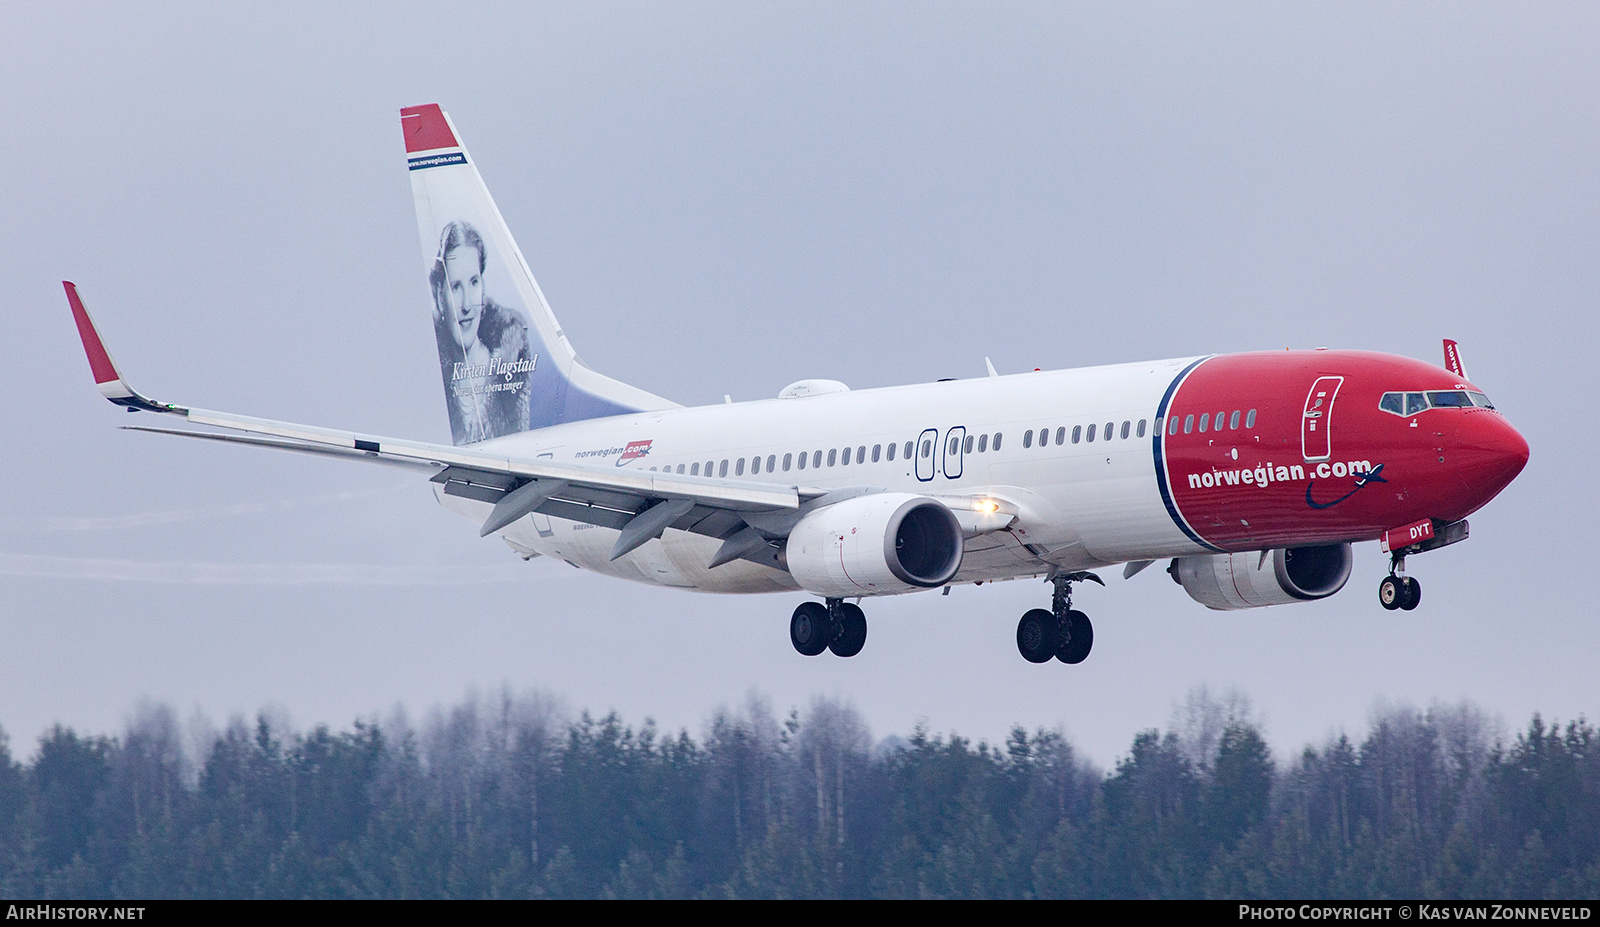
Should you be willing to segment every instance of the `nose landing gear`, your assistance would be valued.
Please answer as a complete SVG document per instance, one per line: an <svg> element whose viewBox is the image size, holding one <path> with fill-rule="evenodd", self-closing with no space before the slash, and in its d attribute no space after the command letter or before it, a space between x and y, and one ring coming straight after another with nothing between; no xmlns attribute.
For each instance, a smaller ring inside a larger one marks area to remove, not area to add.
<svg viewBox="0 0 1600 927"><path fill-rule="evenodd" d="M863 610L857 605L835 598L828 598L825 603L805 602L796 608L791 619L791 642L798 652L807 656L816 656L829 649L837 656L850 657L859 653L864 646L867 634L867 624Z"/></svg>
<svg viewBox="0 0 1600 927"><path fill-rule="evenodd" d="M1404 574L1405 554L1401 552L1392 553L1390 573L1379 583L1379 602L1386 610L1414 610L1421 601L1421 586L1417 580Z"/></svg>
<svg viewBox="0 0 1600 927"><path fill-rule="evenodd" d="M1071 608L1071 583L1086 580L1104 584L1098 576L1090 572L1055 573L1047 580L1053 584L1052 609L1031 609L1020 619L1017 631L1017 646L1023 658L1033 663L1044 663L1053 658L1069 664L1081 663L1088 655L1093 645L1093 627L1087 615Z"/></svg>

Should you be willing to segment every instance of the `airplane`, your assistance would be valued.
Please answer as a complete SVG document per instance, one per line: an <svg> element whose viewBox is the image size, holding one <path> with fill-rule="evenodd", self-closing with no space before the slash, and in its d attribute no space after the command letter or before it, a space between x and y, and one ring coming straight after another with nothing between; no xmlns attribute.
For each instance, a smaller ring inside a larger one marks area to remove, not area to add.
<svg viewBox="0 0 1600 927"><path fill-rule="evenodd" d="M1526 466L1529 444L1466 376L1456 343L1445 341L1446 367L1384 353L1317 349L1211 355L1000 376L986 358L988 376L856 391L835 380L801 380L765 400L688 408L596 372L577 358L447 114L431 103L400 111L453 443L449 446L276 421L155 401L134 390L114 363L73 282L63 284L95 381L104 397L132 412L163 413L220 431L134 425L133 429L393 465L425 473L439 502L526 558L544 557L623 579L709 593L807 593L790 618L790 641L799 654L854 656L867 640L866 598L1039 576L1052 586L1050 606L1028 610L1017 623L1017 647L1028 662L1081 663L1094 645L1092 621L1070 601L1073 584L1102 581L1094 571L1123 563L1125 580L1159 560L1190 598L1214 610L1244 609L1322 599L1342 589L1352 573L1352 544L1377 540L1391 561L1378 593L1384 609L1416 609L1422 588L1405 570L1406 557L1466 539L1468 516L1492 500Z"/></svg>

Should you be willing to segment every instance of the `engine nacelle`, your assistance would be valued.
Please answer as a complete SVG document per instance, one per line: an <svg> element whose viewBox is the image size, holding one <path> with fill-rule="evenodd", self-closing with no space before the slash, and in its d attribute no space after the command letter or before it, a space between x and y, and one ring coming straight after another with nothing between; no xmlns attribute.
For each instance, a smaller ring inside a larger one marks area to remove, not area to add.
<svg viewBox="0 0 1600 927"><path fill-rule="evenodd" d="M964 553L962 531L952 511L934 499L910 494L886 492L856 497L823 507L804 516L790 533L785 554L789 572L805 590L825 596L840 597L903 592L944 585L956 574Z"/></svg>
<svg viewBox="0 0 1600 927"><path fill-rule="evenodd" d="M1211 609L1232 610L1320 599L1336 593L1344 586L1352 571L1353 553L1350 543L1239 553L1181 557L1174 560L1168 571L1193 599Z"/></svg>

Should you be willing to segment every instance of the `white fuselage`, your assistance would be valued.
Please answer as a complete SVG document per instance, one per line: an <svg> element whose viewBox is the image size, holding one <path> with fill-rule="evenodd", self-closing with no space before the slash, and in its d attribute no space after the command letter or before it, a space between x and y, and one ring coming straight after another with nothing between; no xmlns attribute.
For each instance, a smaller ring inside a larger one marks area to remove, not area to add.
<svg viewBox="0 0 1600 927"><path fill-rule="evenodd" d="M630 414L548 427L495 439L474 447L523 459L697 473L723 478L822 489L869 487L941 497L994 498L1018 514L1010 528L969 536L956 582L988 581L1205 551L1178 529L1159 495L1151 433L1163 394L1196 357L933 383ZM701 591L733 593L790 591L800 588L788 573L742 560L706 569L720 541L674 529L616 561L608 559L619 532L535 513L501 531L513 547L621 578ZM439 492L440 503L481 525L492 505ZM1095 440L1057 441L1058 428L1069 436L1078 427ZM1050 430L1047 446L1033 440L1042 427Z"/></svg>

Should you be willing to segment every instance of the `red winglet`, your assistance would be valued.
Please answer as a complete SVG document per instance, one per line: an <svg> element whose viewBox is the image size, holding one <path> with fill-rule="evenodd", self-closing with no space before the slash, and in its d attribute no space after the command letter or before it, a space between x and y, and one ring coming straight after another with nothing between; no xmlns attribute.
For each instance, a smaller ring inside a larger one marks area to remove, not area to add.
<svg viewBox="0 0 1600 927"><path fill-rule="evenodd" d="M459 146L438 103L402 108L402 125L407 154L412 153Z"/></svg>
<svg viewBox="0 0 1600 927"><path fill-rule="evenodd" d="M1446 368L1458 377L1467 379L1460 357L1458 346L1454 340L1444 339L1443 345Z"/></svg>
<svg viewBox="0 0 1600 927"><path fill-rule="evenodd" d="M97 385L122 379L121 378L84 306L74 283L67 281L62 281L64 286L75 321Z"/></svg>

